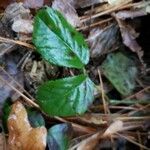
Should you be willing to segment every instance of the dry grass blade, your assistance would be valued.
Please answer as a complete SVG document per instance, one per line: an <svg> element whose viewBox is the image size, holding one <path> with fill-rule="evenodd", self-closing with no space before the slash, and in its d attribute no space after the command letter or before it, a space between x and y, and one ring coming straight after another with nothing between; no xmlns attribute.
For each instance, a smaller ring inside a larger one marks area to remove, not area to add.
<svg viewBox="0 0 150 150"><path fill-rule="evenodd" d="M92 17L87 16L87 17L82 19L81 22L85 22L90 20L91 19L98 18L98 17L106 15L111 13L117 11L124 9L131 8L131 7L140 5L142 3L128 3L130 4L126 4L122 5L123 4L116 6L115 6L111 8L104 10L106 11L98 12L98 13L91 16Z"/></svg>
<svg viewBox="0 0 150 150"><path fill-rule="evenodd" d="M150 87L150 86L148 86L138 92L130 96L125 98L124 100L127 99L131 99L135 97L137 95L145 91L148 91L149 93Z"/></svg>
<svg viewBox="0 0 150 150"><path fill-rule="evenodd" d="M102 95L102 99L104 108L104 113L106 114L108 111L107 104L106 103L104 91L102 78L101 75L100 69L98 69L98 73L100 81L100 86Z"/></svg>
<svg viewBox="0 0 150 150"><path fill-rule="evenodd" d="M102 25L103 24L108 23L108 22L113 20L113 18L107 18L109 19L102 20L98 22L91 24L90 27L91 28ZM79 31L83 30L82 31L89 29L89 26L84 26L76 29Z"/></svg>
<svg viewBox="0 0 150 150"><path fill-rule="evenodd" d="M71 148L68 150L75 150L73 149L81 150L85 150L83 149L88 150L93 150L98 142L100 137L101 137L102 133L101 132L97 132L99 133L94 134L91 136L82 141Z"/></svg>
<svg viewBox="0 0 150 150"><path fill-rule="evenodd" d="M71 123L72 125L75 130L89 134L91 134L95 132L95 129L93 128L83 126L72 122L68 121L63 118L59 117L55 116L57 117L53 117L56 119L62 122L67 123Z"/></svg>
<svg viewBox="0 0 150 150"><path fill-rule="evenodd" d="M0 69L5 73L6 73L9 78L13 81L14 81L17 86L23 90L23 93L24 91L26 95L27 94L30 98L34 100L34 98L22 87L24 86L19 85L21 84L17 82L9 73L0 66Z"/></svg>
<svg viewBox="0 0 150 150"><path fill-rule="evenodd" d="M32 50L35 50L35 47L32 45L21 41L9 39L8 38L0 37L0 42L8 43L12 43L20 45L28 48Z"/></svg>
<svg viewBox="0 0 150 150"><path fill-rule="evenodd" d="M1 80L5 83L16 92L19 94L21 95L19 96L22 96L26 101L28 103L37 108L39 108L39 104L38 106L35 102L32 102L34 101L30 99L22 93L17 89L10 84L5 80L4 81L3 77L0 76L0 80Z"/></svg>
<svg viewBox="0 0 150 150"><path fill-rule="evenodd" d="M115 134L121 137L134 144L146 150L149 150L149 148L141 144L136 142L136 141L133 140L128 137L125 136L118 133Z"/></svg>

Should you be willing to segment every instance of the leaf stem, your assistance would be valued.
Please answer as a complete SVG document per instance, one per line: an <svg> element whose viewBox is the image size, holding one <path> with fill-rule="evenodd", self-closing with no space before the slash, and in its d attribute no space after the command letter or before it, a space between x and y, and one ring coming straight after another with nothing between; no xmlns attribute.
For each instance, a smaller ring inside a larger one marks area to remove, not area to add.
<svg viewBox="0 0 150 150"><path fill-rule="evenodd" d="M84 75L87 75L87 72L85 68L82 69Z"/></svg>

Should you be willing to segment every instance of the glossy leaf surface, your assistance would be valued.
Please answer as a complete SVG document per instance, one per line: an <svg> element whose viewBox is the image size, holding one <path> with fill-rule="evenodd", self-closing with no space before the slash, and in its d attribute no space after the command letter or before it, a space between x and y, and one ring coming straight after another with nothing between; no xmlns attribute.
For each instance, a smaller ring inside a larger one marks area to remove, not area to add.
<svg viewBox="0 0 150 150"><path fill-rule="evenodd" d="M33 42L35 45L38 51L42 56L45 59L49 62L54 64L56 65L69 67L76 68L83 68L85 64L87 64L89 60L89 50L87 45L82 35L73 28L61 14L57 11L51 8L46 7L38 12L36 16L34 21Z"/></svg>
<svg viewBox="0 0 150 150"><path fill-rule="evenodd" d="M43 111L50 115L51 116L70 116L78 114L82 114L87 110L88 106L92 103L94 98L93 94L94 86L93 82L85 75L80 75L78 76L70 77L53 81L51 81L47 82L40 86L37 92L37 99L39 104Z"/></svg>

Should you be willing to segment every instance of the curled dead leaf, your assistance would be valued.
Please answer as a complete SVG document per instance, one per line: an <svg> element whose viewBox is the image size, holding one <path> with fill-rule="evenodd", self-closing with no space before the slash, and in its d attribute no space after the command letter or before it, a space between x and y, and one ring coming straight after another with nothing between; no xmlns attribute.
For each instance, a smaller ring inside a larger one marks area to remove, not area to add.
<svg viewBox="0 0 150 150"><path fill-rule="evenodd" d="M32 128L28 120L26 109L25 110L24 106L18 101L12 105L12 109L9 116L8 121L8 128L9 134L8 143L10 150L44 150L46 146L46 141L47 131L45 127Z"/></svg>

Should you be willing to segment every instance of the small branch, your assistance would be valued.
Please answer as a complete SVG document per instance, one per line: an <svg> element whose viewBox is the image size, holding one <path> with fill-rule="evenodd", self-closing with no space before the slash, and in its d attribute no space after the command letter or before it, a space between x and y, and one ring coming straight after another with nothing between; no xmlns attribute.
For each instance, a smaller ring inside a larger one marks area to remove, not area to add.
<svg viewBox="0 0 150 150"><path fill-rule="evenodd" d="M146 150L149 150L149 148L139 143L138 143L130 138L125 136L118 133L114 133L117 135L121 137L134 144L140 147L141 147Z"/></svg>
<svg viewBox="0 0 150 150"><path fill-rule="evenodd" d="M108 110L107 105L105 100L105 96L104 92L103 83L101 75L100 69L98 69L98 73L100 81L100 86L102 97L103 104L104 108L104 113L107 114Z"/></svg>
<svg viewBox="0 0 150 150"><path fill-rule="evenodd" d="M85 22L90 20L91 19L97 18L104 15L111 14L112 12L119 11L120 10L129 8L137 6L141 4L141 2L137 2L139 3L131 3L123 5L116 6L112 8L110 8L105 11L103 11L93 15L94 16L89 17L89 16L81 20L81 22Z"/></svg>
<svg viewBox="0 0 150 150"><path fill-rule="evenodd" d="M148 86L143 89L132 95L128 97L123 99L123 100L130 99L134 98L136 95L141 93L145 91L148 91L150 88L150 86Z"/></svg>

